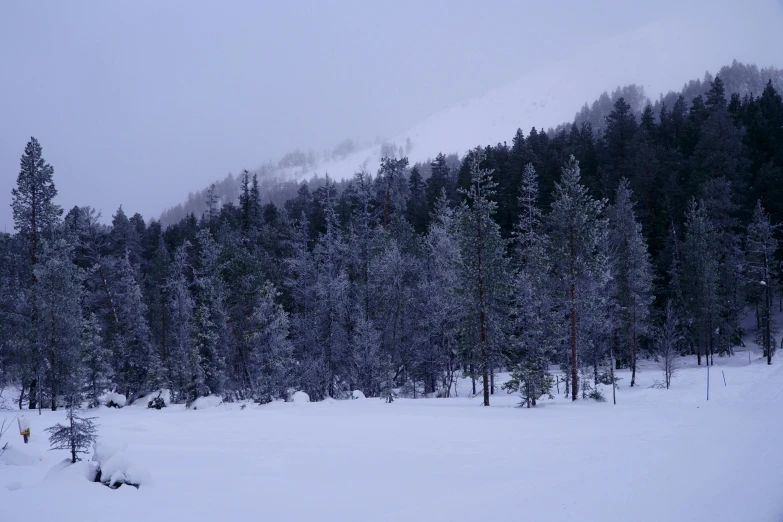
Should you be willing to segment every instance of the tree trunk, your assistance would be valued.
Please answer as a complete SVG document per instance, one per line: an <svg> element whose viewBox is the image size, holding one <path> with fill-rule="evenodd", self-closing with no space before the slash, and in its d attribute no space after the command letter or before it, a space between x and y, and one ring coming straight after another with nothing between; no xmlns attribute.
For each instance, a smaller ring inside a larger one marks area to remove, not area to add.
<svg viewBox="0 0 783 522"><path fill-rule="evenodd" d="M74 429L73 412L71 412L70 427L70 435L72 462L75 464L77 460L76 455L76 447L74 435Z"/></svg>
<svg viewBox="0 0 783 522"><path fill-rule="evenodd" d="M573 224L569 228L569 264L571 280L570 285L570 297L571 305L570 309L571 321L571 378L572 382L571 387L572 401L577 400L578 390L577 357L577 342L576 321L575 282L575 264L574 237Z"/></svg>
<svg viewBox="0 0 783 522"><path fill-rule="evenodd" d="M37 380L33 379L30 384L29 394L28 409L33 410L37 409Z"/></svg>
<svg viewBox="0 0 783 522"><path fill-rule="evenodd" d="M575 297L575 287L573 283L571 285L571 382L571 389L572 401L577 400L578 388L577 359L576 338L576 320Z"/></svg>
<svg viewBox="0 0 783 522"><path fill-rule="evenodd" d="M610 376L613 395L613 404L616 405L615 377L614 374L615 366L615 362L614 355L617 342L617 332L618 331L614 330L613 335L613 342L610 348Z"/></svg>
<svg viewBox="0 0 783 522"><path fill-rule="evenodd" d="M23 401L25 389L24 381L22 381L22 383L19 397L18 402L18 409L21 410L22 408Z"/></svg>
<svg viewBox="0 0 783 522"><path fill-rule="evenodd" d="M490 406L490 395L488 369L489 361L486 334L486 313L484 301L483 270L482 262L483 244L481 221L478 219L478 240L477 251L479 298L480 324L480 335L482 366L483 390L484 401L483 399L483 406Z"/></svg>
<svg viewBox="0 0 783 522"><path fill-rule="evenodd" d="M636 324L636 311L634 307L632 318L632 351L631 358L632 370L631 387L635 386L635 380L637 364L637 347Z"/></svg>
<svg viewBox="0 0 783 522"><path fill-rule="evenodd" d="M771 321L770 312L771 308L770 297L770 285L769 278L767 278L767 283L765 286L765 312L766 318L765 333L767 348L767 364L771 366L772 346L771 327L770 323Z"/></svg>

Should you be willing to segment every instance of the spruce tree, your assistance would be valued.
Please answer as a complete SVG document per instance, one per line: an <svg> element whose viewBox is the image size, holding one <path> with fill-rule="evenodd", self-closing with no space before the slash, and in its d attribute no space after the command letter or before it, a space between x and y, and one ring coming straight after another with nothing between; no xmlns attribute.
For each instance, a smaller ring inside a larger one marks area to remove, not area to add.
<svg viewBox="0 0 783 522"><path fill-rule="evenodd" d="M718 272L719 268L717 246L717 238L713 224L709 218L704 205L692 199L686 218L686 233L682 248L682 266L680 272L680 283L682 290L682 306L690 315L688 323L688 340L695 349L698 364L701 365L702 355L707 357L707 364L711 363L710 357L715 346L715 325L717 321L718 299Z"/></svg>
<svg viewBox="0 0 783 522"><path fill-rule="evenodd" d="M80 359L80 351L84 326L81 306L83 273L73 262L73 248L63 240L58 240L50 244L44 243L39 260L33 269L36 280L34 292L36 299L35 316L36 322L39 393L44 396L43 384L46 383L46 393L50 401L52 411L56 410L59 396L68 398L81 392Z"/></svg>
<svg viewBox="0 0 783 522"><path fill-rule="evenodd" d="M25 376L29 381L29 409L35 409L39 389L40 357L36 356L35 341L36 308L37 300L35 293L36 278L34 268L38 263L44 240L50 239L62 213L62 209L52 201L57 194L53 179L54 168L46 162L42 154L42 148L37 139L31 137L20 160L20 171L17 178L17 185L12 191L12 208L15 228L25 251L27 262L21 265L25 282L22 288L25 303L21 306L22 312L28 318L20 328L16 339L19 349L21 366L26 368Z"/></svg>
<svg viewBox="0 0 783 522"><path fill-rule="evenodd" d="M776 346L775 335L777 330L772 318L773 312L773 305L772 292L773 282L778 276L778 264L775 259L778 249L779 243L775 235L781 229L780 225L771 223L770 218L762 206L761 201L758 201L754 210L753 219L747 228L747 234L745 244L748 262L747 268L749 285L751 286L752 294L758 297L759 325L756 335L756 342L762 347L764 355L767 359L767 364L771 364L772 359Z"/></svg>
<svg viewBox="0 0 783 522"><path fill-rule="evenodd" d="M528 407L535 406L539 398L550 393L552 379L549 370L549 364L554 360L552 336L552 302L550 298L549 264L546 254L548 240L543 230L542 213L539 207L538 177L532 164L527 164L523 170L519 194L519 206L521 210L515 234L516 257L519 263L513 286L514 291L511 310L512 326L512 378L504 387L509 390L520 393L523 401Z"/></svg>
<svg viewBox="0 0 783 522"><path fill-rule="evenodd" d="M554 306L569 318L567 323L560 323L556 328L558 338L564 340L567 347L567 365L571 375L570 389L572 400L577 400L579 388L578 372L579 368L579 350L590 347L591 341L585 334L594 322L593 318L598 311L596 300L600 298L608 275L605 256L602 247L606 230L606 221L603 217L605 202L592 198L580 181L579 162L572 156L562 169L562 177L555 185L554 201L546 222L549 239L548 256L552 266Z"/></svg>
<svg viewBox="0 0 783 522"><path fill-rule="evenodd" d="M611 287L611 299L617 310L616 314L619 318L619 337L627 355L627 361L631 369L631 386L635 385L640 338L647 332L649 314L653 296L653 273L646 243L642 235L642 228L636 219L629 181L622 179L618 188L614 204L608 209L608 242L610 250L610 262L612 278Z"/></svg>
<svg viewBox="0 0 783 522"><path fill-rule="evenodd" d="M508 292L506 242L501 236L499 227L493 219L497 206L493 199L496 185L493 181L489 170L481 168L486 156L482 148L476 148L469 158L471 177L470 188L464 193L467 201L461 207L459 225L461 260L461 283L467 309L464 340L467 360L480 368L483 388L483 406L490 406L490 374L500 361L500 348L504 341L504 318L507 313Z"/></svg>

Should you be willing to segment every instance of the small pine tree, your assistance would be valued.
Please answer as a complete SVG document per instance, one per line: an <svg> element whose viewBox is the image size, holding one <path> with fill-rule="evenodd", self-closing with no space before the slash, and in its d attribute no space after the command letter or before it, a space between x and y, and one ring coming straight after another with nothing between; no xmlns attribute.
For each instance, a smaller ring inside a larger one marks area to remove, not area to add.
<svg viewBox="0 0 783 522"><path fill-rule="evenodd" d="M748 263L747 270L752 292L758 297L759 323L755 340L762 348L769 364L776 348L775 335L777 333L772 316L773 306L771 294L773 281L778 275L776 259L779 243L775 236L781 227L771 222L760 201L755 206L752 223L747 228L746 248Z"/></svg>
<svg viewBox="0 0 783 522"><path fill-rule="evenodd" d="M97 427L92 420L96 417L87 418L78 416L76 407L73 400L66 417L68 425L57 424L45 430L51 434L49 438L51 450L66 449L71 451L71 462L74 463L80 459L76 456L81 453L87 453L89 449L97 440Z"/></svg>
<svg viewBox="0 0 783 522"><path fill-rule="evenodd" d="M655 336L656 345L661 367L664 373L666 388L670 388L671 380L677 369L677 360L681 353L681 349L682 337L680 333L680 326L676 311L671 302L668 302L665 309L663 323L657 330Z"/></svg>

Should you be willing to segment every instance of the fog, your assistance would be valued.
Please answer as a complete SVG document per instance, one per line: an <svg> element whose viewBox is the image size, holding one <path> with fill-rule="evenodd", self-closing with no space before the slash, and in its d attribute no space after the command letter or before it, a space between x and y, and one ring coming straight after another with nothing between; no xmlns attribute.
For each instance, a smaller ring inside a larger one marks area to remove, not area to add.
<svg viewBox="0 0 783 522"><path fill-rule="evenodd" d="M76 204L97 207L107 219L121 203L128 213L139 212L149 219L217 178L244 168L252 168L297 148L320 155L345 138L369 141L399 133L440 109L478 95L538 67L566 57L586 45L664 17L682 14L705 16L719 3L724 11L731 2L632 2L618 1L524 2L512 0L479 3L464 1L332 2L188 1L72 1L2 2L0 15L0 230L14 230L9 204L19 168L19 159L30 136L40 139L46 160L54 166L59 202L66 210Z"/></svg>

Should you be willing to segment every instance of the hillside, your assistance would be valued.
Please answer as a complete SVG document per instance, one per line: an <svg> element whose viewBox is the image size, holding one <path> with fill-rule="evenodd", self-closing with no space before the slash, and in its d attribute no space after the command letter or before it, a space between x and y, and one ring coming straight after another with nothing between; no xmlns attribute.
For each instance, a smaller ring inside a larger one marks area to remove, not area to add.
<svg viewBox="0 0 783 522"><path fill-rule="evenodd" d="M352 151L341 143L336 149L342 148L336 159L326 160L300 153L302 160L291 166L291 153L276 164L268 164L254 171L267 181L267 188L278 186L284 181L308 179L328 174L333 179L346 179L362 168L375 174L383 156L403 153L413 163L426 161L440 152L462 154L473 147L510 141L517 129L553 129L574 121L590 121L599 129L616 98L623 95L637 113L647 104L683 91L687 101L709 88L706 81L716 74L725 75L728 67L736 74L737 81L726 81L727 93L759 94L770 77L778 89L783 85L783 72L766 66L783 67L783 61L770 49L783 48L783 32L767 33L743 22L743 15L721 6L709 17L690 16L687 9L677 15L606 40L597 45L579 50L571 58L525 74L513 82L430 116L414 127L382 143ZM191 212L197 215L203 213L206 190L189 196L187 202L163 213L161 220L164 225L173 224ZM756 9L768 11L768 19L783 22L783 10L774 2L760 2ZM230 176L221 194L223 203L235 201L237 176ZM687 35L684 41L672 42L673 35Z"/></svg>

